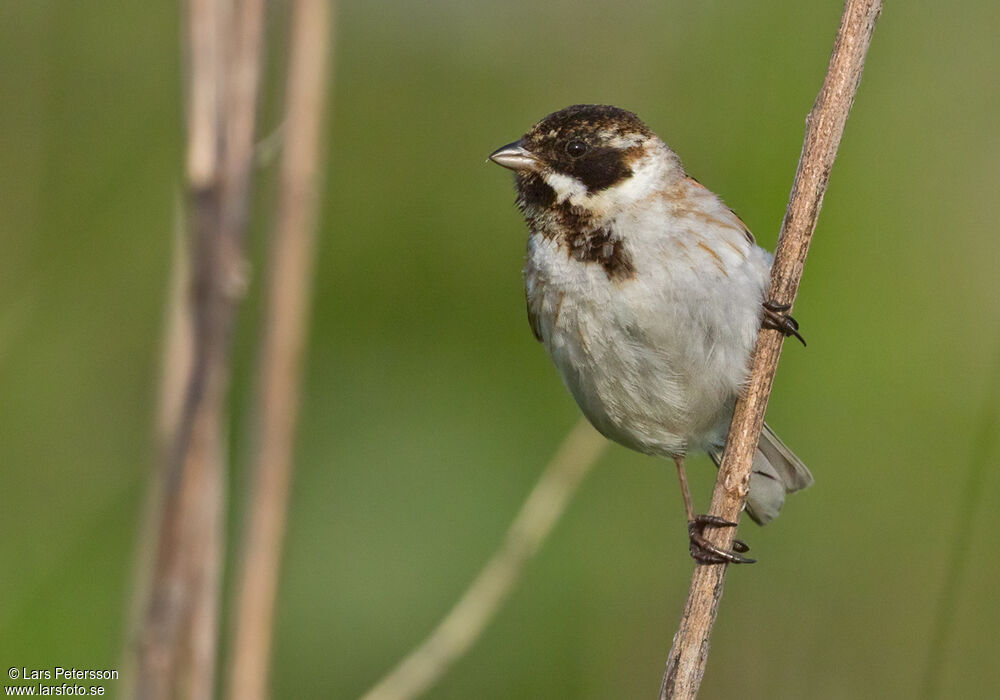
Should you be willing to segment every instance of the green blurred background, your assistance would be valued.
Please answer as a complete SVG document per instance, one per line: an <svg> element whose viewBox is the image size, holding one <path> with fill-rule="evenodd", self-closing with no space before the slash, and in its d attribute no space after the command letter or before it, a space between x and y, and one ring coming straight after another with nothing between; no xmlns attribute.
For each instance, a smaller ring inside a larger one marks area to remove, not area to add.
<svg viewBox="0 0 1000 700"><path fill-rule="evenodd" d="M823 79L841 2L627 2L608 4L461 1L364 3L353 0L339 4L325 197L298 460L278 609L273 681L275 698L355 698L426 634L485 562L544 465L578 414L526 323L520 274L526 234L514 206L510 176L483 159L547 113L573 102L606 102L634 110L680 153L691 173L725 197L767 247L773 248L801 145L805 117ZM796 311L810 346L787 345L768 419L815 472L816 487L790 499L781 518L767 529L743 528L760 564L731 571L703 691L704 698L912 698L920 693L950 556L961 541L972 550L968 569L951 594L953 638L939 658L944 698L997 698L1000 679L995 531L1000 528L1000 477L983 423L998 388L990 379L1000 348L998 261L1000 3L889 2L881 20L823 209ZM169 3L0 2L0 246L0 666L120 668L133 557L152 449L162 322L182 153L178 8ZM653 698L692 570L673 470L667 463L613 447L584 487L494 623L430 698ZM239 521L257 301L255 289L242 313L233 398L231 521ZM978 514L959 525L965 481L977 452L986 462ZM691 468L697 500L707 506L714 473L703 456ZM263 222L272 198L265 168L256 209ZM277 91L271 87L262 132L274 128ZM276 27L286 8L271 8Z"/></svg>

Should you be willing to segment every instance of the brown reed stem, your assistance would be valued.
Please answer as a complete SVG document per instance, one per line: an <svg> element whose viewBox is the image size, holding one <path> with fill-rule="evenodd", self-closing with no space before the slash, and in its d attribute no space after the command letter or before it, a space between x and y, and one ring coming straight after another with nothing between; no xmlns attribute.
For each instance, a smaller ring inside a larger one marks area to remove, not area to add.
<svg viewBox="0 0 1000 700"><path fill-rule="evenodd" d="M218 637L219 594L224 545L226 401L230 374L230 345L237 307L246 287L244 249L248 213L263 26L263 0L188 0L186 23L187 72L186 79L187 117L186 168L191 285L186 300L191 321L190 345L182 349L190 359L183 381L182 399L172 425L163 427L166 441L150 589L138 641L134 697L154 699L179 697L208 700L214 693Z"/></svg>
<svg viewBox="0 0 1000 700"><path fill-rule="evenodd" d="M807 119L804 143L774 259L769 297L780 303L791 305L794 301L839 144L861 77L867 52L882 4L881 0L847 0L824 84ZM784 337L771 329L759 331L746 396L737 402L709 513L737 523L744 505L751 469ZM660 700L693 700L697 695L707 662L712 628L717 615L727 568L726 564L696 565L683 615L673 641L660 690ZM735 536L735 528L716 528L708 533L710 541L729 550Z"/></svg>
<svg viewBox="0 0 1000 700"><path fill-rule="evenodd" d="M261 343L258 360L251 489L237 581L233 644L228 680L228 696L234 700L264 700L267 696L274 614L298 414L302 360L306 340L311 293L321 164L323 117L328 85L326 77L331 38L333 8L329 0L294 0L292 7L285 103L284 140L279 177L276 215L273 225Z"/></svg>

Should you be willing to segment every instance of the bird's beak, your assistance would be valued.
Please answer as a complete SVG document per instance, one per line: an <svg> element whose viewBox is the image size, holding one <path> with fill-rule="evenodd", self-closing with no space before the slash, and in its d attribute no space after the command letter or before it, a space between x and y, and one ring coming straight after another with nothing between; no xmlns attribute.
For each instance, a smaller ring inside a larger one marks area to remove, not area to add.
<svg viewBox="0 0 1000 700"><path fill-rule="evenodd" d="M529 151L522 146L520 140L503 146L493 152L489 157L490 160L503 167L516 171L538 171L540 164L539 160Z"/></svg>

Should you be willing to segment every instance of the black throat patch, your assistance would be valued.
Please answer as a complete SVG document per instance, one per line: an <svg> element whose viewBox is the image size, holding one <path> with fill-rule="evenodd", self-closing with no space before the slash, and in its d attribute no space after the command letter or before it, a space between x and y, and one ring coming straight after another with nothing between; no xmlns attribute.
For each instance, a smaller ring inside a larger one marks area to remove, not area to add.
<svg viewBox="0 0 1000 700"><path fill-rule="evenodd" d="M527 223L532 233L557 242L566 252L568 257L584 264L596 264L601 266L610 280L620 282L632 278L635 273L634 264L622 241L610 227L598 225L591 213L584 208L573 206L565 202L557 204L555 191L538 176L532 173L517 177L517 204L524 214Z"/></svg>
<svg viewBox="0 0 1000 700"><path fill-rule="evenodd" d="M570 257L584 263L595 263L601 265L609 279L613 281L624 281L634 277L635 270L631 257L624 248L622 241L613 235L613 231L608 227L602 227L595 230L571 233L560 243L566 245Z"/></svg>

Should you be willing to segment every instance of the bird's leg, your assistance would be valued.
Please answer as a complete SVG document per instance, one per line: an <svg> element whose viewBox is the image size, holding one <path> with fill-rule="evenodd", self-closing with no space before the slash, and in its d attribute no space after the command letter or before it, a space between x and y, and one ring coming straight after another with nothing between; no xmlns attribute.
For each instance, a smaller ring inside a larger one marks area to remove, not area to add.
<svg viewBox="0 0 1000 700"><path fill-rule="evenodd" d="M792 316L787 313L791 309L791 304L782 304L770 298L762 304L764 311L762 323L763 327L780 331L785 337L794 336L805 346L806 342L802 336L798 331L799 327L798 323Z"/></svg>
<svg viewBox="0 0 1000 700"><path fill-rule="evenodd" d="M675 455L674 459L676 466L686 513L690 543L689 550L692 557L697 561L704 564L727 563L755 563L754 559L740 556L749 550L749 546L741 540L734 540L732 550L725 550L709 542L704 535L705 528L710 526L719 527L735 527L736 523L711 515L696 515L686 475L683 455Z"/></svg>

